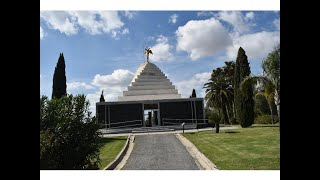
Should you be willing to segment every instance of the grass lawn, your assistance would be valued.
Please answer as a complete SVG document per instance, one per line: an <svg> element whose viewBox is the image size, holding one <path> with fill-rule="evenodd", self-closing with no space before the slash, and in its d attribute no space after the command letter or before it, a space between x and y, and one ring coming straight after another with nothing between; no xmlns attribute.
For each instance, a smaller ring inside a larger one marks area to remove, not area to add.
<svg viewBox="0 0 320 180"><path fill-rule="evenodd" d="M102 169L108 165L109 163L113 161L118 154L122 149L126 142L127 138L127 136L121 136L117 137L104 137L103 140L104 145L101 147L100 152L100 158L101 162L99 168Z"/></svg>
<svg viewBox="0 0 320 180"><path fill-rule="evenodd" d="M243 128L231 130L224 130L217 134L215 131L206 131L194 133L188 133L182 134L187 138L208 158L221 170L280 170L280 140L279 125L255 125L251 128Z"/></svg>

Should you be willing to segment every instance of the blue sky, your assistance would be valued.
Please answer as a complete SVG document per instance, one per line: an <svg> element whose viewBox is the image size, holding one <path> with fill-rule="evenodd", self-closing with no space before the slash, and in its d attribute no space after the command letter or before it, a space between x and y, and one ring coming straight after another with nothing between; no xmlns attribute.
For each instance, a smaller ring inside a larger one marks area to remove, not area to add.
<svg viewBox="0 0 320 180"><path fill-rule="evenodd" d="M209 78L212 70L223 65L225 61L235 61L238 49L241 45L247 53L253 75L262 73L261 62L280 40L280 18L279 11L40 11L40 93L51 98L52 88L52 79L55 67L60 53L64 53L66 63L67 89L68 93L77 94L86 94L91 103L91 110L95 112L94 107L103 89L106 101L116 101L118 96L122 96L122 91L126 89L139 65L145 62L144 49L148 45L155 54L150 55L150 61L156 64L170 79L183 97L189 97L194 87L199 98L204 96L203 85Z"/></svg>

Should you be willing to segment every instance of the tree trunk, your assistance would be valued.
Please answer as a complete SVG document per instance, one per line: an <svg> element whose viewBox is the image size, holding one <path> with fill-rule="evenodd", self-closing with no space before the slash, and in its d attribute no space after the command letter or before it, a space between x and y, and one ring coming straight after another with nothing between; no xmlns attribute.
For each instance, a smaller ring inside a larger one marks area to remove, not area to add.
<svg viewBox="0 0 320 180"><path fill-rule="evenodd" d="M223 106L222 111L224 122L225 125L230 124L227 113L226 106Z"/></svg>
<svg viewBox="0 0 320 180"><path fill-rule="evenodd" d="M229 119L230 121L230 117L227 105L226 104L225 110L226 108L226 114L228 121ZM229 125L230 123L230 122L229 120Z"/></svg>
<svg viewBox="0 0 320 180"><path fill-rule="evenodd" d="M280 104L281 103L277 104L277 110L279 123L280 125Z"/></svg>
<svg viewBox="0 0 320 180"><path fill-rule="evenodd" d="M219 133L219 123L217 123L215 124L216 128L216 133Z"/></svg>
<svg viewBox="0 0 320 180"><path fill-rule="evenodd" d="M280 93L277 92L279 91L275 91L275 95L274 98L277 109L277 111L279 122L280 124Z"/></svg>
<svg viewBox="0 0 320 180"><path fill-rule="evenodd" d="M271 103L267 98L267 100L270 111L272 119L272 124L274 124L274 117L272 105L272 101Z"/></svg>
<svg viewBox="0 0 320 180"><path fill-rule="evenodd" d="M233 109L233 117L236 118L236 112L235 107L235 103L233 101L232 105Z"/></svg>

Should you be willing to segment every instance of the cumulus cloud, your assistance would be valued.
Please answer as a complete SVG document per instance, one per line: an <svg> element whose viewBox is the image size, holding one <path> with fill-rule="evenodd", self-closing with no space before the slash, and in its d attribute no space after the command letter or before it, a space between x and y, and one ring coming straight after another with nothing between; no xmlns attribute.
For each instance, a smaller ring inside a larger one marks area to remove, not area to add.
<svg viewBox="0 0 320 180"><path fill-rule="evenodd" d="M209 11L200 11L202 12L197 12L197 16L212 16L215 14L213 12Z"/></svg>
<svg viewBox="0 0 320 180"><path fill-rule="evenodd" d="M72 83L67 83L67 89L69 90L80 89L84 89L88 90L90 89L94 89L94 87L90 85L85 83L86 82L70 82Z"/></svg>
<svg viewBox="0 0 320 180"><path fill-rule="evenodd" d="M133 73L128 70L122 69L116 69L118 70L114 70L112 74L108 75L101 75L99 74L95 75L95 76L92 82L92 85L103 87L101 86L117 86L128 85L130 82L133 76Z"/></svg>
<svg viewBox="0 0 320 180"><path fill-rule="evenodd" d="M114 70L112 74L106 75L104 75L96 74L91 84L98 87L100 91L96 93L100 93L103 89L105 93L105 99L109 101L117 100L118 96L122 95L122 93L127 87L130 83L132 79L134 74L128 70L121 69L115 70Z"/></svg>
<svg viewBox="0 0 320 180"><path fill-rule="evenodd" d="M246 21L251 20L255 19L254 18L254 13L252 12L248 12L247 14L246 12L245 19Z"/></svg>
<svg viewBox="0 0 320 180"><path fill-rule="evenodd" d="M102 34L105 33L109 33L112 37L117 38L119 34L125 34L129 33L129 30L121 29L124 27L124 23L122 22L120 17L117 11L41 11L40 17L46 21L50 28L58 30L62 33L64 33L67 35L72 35L77 34L80 27L84 29L88 33L92 35Z"/></svg>
<svg viewBox="0 0 320 180"><path fill-rule="evenodd" d="M120 33L124 35L126 34L129 34L129 30L127 28L123 29L124 30Z"/></svg>
<svg viewBox="0 0 320 180"><path fill-rule="evenodd" d="M263 31L261 32L253 33L240 36L239 35L235 35L233 45L227 48L227 53L228 57L234 60L236 59L237 53L240 46L245 50L249 60L252 59L260 59L265 58L268 53L271 52L274 47L279 43L280 43L280 34L277 30L277 32L269 32Z"/></svg>
<svg viewBox="0 0 320 180"><path fill-rule="evenodd" d="M279 32L280 30L280 18L276 19L273 21L274 28L275 27Z"/></svg>
<svg viewBox="0 0 320 180"><path fill-rule="evenodd" d="M180 26L176 31L177 41L177 45L176 49L179 51L186 51L189 55L192 60L196 60L202 57L215 55L217 53L224 50L228 46L232 43L231 39L228 32L219 21L214 18L212 18L205 20L192 20L187 22L184 26Z"/></svg>
<svg viewBox="0 0 320 180"><path fill-rule="evenodd" d="M42 40L44 36L44 31L42 27L40 25L40 39Z"/></svg>
<svg viewBox="0 0 320 180"><path fill-rule="evenodd" d="M133 11L122 11L122 14L129 19L133 19L137 14L137 12Z"/></svg>
<svg viewBox="0 0 320 180"><path fill-rule="evenodd" d="M68 12L62 11L41 11L40 16L40 17L46 21L49 27L49 28L60 31L61 33L65 33L67 35L72 35L77 34L78 30L75 20Z"/></svg>
<svg viewBox="0 0 320 180"><path fill-rule="evenodd" d="M118 100L118 96L122 96L122 91L126 90L132 79L134 74L128 70L122 69L116 69L118 70L114 70L111 74L105 75L101 75L99 74L95 75L95 76L91 84L91 85L95 86L98 90L94 93L91 93L87 94L87 98L90 102L90 107L91 111L95 112L95 103L98 102L101 94L102 90L104 91L104 96L106 101L116 101Z"/></svg>
<svg viewBox="0 0 320 180"><path fill-rule="evenodd" d="M245 17L240 11L222 11L217 14L217 18L220 20L227 22L233 26L235 31L240 33L244 33L249 31L250 29L249 23L246 23L250 20L254 18L254 13L252 12L247 13Z"/></svg>
<svg viewBox="0 0 320 180"><path fill-rule="evenodd" d="M98 91L98 92L90 94L88 94L86 95L86 99L89 100L90 104L89 108L92 113L92 116L95 116L96 112L96 103L99 102L100 98L101 92Z"/></svg>
<svg viewBox="0 0 320 180"><path fill-rule="evenodd" d="M196 91L197 97L204 97L205 93L205 89L204 91L203 86L210 78L211 74L210 72L203 72L205 73L200 73L196 74L189 80L185 80L177 82L175 84L177 87L178 91L181 95L183 98L187 98L192 94L192 90L195 89Z"/></svg>
<svg viewBox="0 0 320 180"><path fill-rule="evenodd" d="M151 49L153 53L150 57L151 60L156 62L163 61L171 61L173 58L173 53L172 55L171 51L173 48L168 42L168 38L162 35L160 35L156 41L158 43L151 47Z"/></svg>
<svg viewBox="0 0 320 180"><path fill-rule="evenodd" d="M170 16L169 19L169 23L175 24L177 21L178 15L176 14L174 14Z"/></svg>

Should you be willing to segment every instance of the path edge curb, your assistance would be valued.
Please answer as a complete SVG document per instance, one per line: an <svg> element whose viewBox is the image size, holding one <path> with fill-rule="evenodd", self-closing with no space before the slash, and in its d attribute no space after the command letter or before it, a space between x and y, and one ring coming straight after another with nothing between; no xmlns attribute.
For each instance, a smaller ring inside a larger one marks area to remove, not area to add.
<svg viewBox="0 0 320 180"><path fill-rule="evenodd" d="M196 146L190 141L182 135L179 133L175 133L176 136L184 146L189 153L195 160L197 165L203 170L219 170L214 163L207 158L204 154L200 152Z"/></svg>
<svg viewBox="0 0 320 180"><path fill-rule="evenodd" d="M131 135L130 134L127 138L126 142L124 146L115 159L104 168L102 169L105 170L111 170L115 169L120 162L121 162L127 151L129 146L129 143Z"/></svg>

